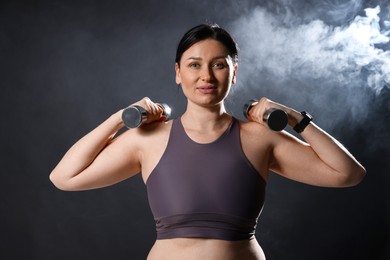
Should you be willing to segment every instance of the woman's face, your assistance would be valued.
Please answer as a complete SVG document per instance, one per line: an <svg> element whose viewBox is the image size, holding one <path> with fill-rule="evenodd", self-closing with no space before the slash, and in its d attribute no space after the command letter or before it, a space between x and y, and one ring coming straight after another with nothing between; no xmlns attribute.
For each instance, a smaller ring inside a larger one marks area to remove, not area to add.
<svg viewBox="0 0 390 260"><path fill-rule="evenodd" d="M207 39L196 43L184 52L180 60L180 64L176 64L176 83L181 84L183 91L189 102L190 102L203 106L211 106L221 103L228 94L232 84L235 84L237 66L233 65L232 57L230 56L226 47L220 42L213 39Z"/></svg>

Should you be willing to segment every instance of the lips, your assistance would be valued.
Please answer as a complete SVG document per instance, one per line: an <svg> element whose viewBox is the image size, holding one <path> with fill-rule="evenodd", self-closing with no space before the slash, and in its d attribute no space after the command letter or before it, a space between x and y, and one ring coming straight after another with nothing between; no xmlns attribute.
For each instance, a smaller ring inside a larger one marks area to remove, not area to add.
<svg viewBox="0 0 390 260"><path fill-rule="evenodd" d="M201 86L197 88L198 91L204 94L208 94L213 93L218 89L214 86L210 85L211 86Z"/></svg>

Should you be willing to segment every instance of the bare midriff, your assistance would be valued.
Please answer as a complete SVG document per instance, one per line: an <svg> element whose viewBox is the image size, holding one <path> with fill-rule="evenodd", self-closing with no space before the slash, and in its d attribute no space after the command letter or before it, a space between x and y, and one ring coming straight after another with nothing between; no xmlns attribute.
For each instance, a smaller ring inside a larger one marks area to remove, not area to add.
<svg viewBox="0 0 390 260"><path fill-rule="evenodd" d="M148 256L147 260L180 260L184 259L189 260L234 260L238 259L253 260L264 260L266 259L262 250L256 239L247 240L231 241L213 239L197 238L175 238L171 239L167 239L157 240L153 246Z"/></svg>

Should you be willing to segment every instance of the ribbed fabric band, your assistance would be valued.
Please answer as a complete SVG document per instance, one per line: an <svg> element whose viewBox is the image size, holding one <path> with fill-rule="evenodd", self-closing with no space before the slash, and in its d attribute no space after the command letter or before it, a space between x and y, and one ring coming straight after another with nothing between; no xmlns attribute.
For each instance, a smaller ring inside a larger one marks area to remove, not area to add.
<svg viewBox="0 0 390 260"><path fill-rule="evenodd" d="M159 218L154 221L156 221L157 239L165 239L179 237L211 237L216 239L231 240L239 240L250 239L254 237L257 220L255 219L246 219L223 214L211 213L193 213L191 214L182 214Z"/></svg>

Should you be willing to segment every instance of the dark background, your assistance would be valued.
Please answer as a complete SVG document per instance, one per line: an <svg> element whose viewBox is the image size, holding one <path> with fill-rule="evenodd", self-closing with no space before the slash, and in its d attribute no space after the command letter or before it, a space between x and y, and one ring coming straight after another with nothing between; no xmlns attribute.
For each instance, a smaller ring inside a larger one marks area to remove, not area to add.
<svg viewBox="0 0 390 260"><path fill-rule="evenodd" d="M305 109L315 115L317 123L343 143L367 169L368 175L359 186L345 189L332 189L307 186L272 175L268 184L266 203L258 222L257 237L269 260L310 259L390 259L389 222L390 111L388 78L373 86L366 82L370 75L387 76L390 68L374 66L390 57L388 42L371 47L385 55L384 60L372 59L369 65L357 67L354 55L342 43L313 52L307 51L326 41L320 37L311 44L304 44L314 33L307 28L315 20L320 32L334 35L354 22L355 16L364 16L363 8L381 6L381 26L386 29L384 21L390 19L390 4L386 1L223 1L155 0L133 1L0 1L0 93L1 128L0 259L144 259L155 240L154 221L148 206L144 184L139 176L105 189L81 192L65 192L57 190L49 181L48 176L65 152L72 144L114 112L145 96L154 100L170 104L177 118L185 109L185 99L174 80L174 58L176 45L184 32L191 27L203 22L215 22L231 31L241 47L241 54L238 81L226 104L230 112L242 119L241 108L246 99L265 96L301 110ZM325 52L338 51L338 53L308 60L308 56ZM345 60L347 65L341 70L334 69ZM259 23L254 27L247 26L259 18ZM350 56L344 60L338 55L346 53ZM275 73L280 67L288 71ZM272 52L272 56L262 55L268 51ZM296 36L304 31L306 36Z"/></svg>

